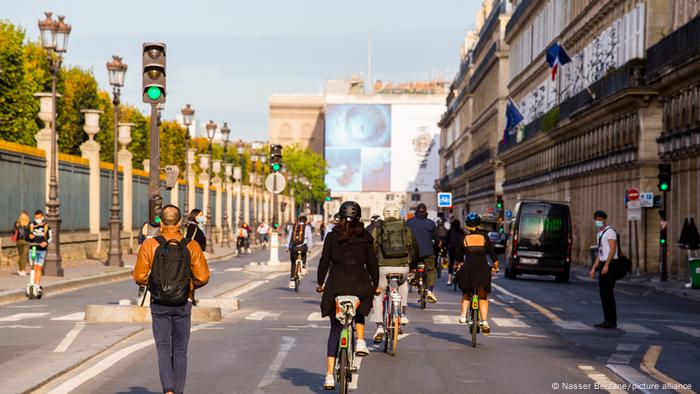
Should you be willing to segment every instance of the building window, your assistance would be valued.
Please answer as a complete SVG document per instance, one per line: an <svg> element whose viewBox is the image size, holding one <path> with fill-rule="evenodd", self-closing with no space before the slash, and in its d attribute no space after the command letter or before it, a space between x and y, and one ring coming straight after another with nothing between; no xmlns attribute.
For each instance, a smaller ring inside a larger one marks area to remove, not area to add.
<svg viewBox="0 0 700 394"><path fill-rule="evenodd" d="M386 197L386 201L393 201L394 199L394 195L392 194L387 194Z"/></svg>
<svg viewBox="0 0 700 394"><path fill-rule="evenodd" d="M413 193L411 196L411 201L421 201L421 195L416 193Z"/></svg>

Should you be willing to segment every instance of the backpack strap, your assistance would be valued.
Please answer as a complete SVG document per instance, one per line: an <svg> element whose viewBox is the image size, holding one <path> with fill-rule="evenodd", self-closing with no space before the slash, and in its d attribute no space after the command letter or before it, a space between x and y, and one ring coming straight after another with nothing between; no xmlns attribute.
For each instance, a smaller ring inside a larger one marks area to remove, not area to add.
<svg viewBox="0 0 700 394"><path fill-rule="evenodd" d="M158 242L160 246L167 246L168 242L162 235L159 235L155 237L156 241Z"/></svg>
<svg viewBox="0 0 700 394"><path fill-rule="evenodd" d="M179 243L182 248L186 248L187 246L191 241L191 239L189 238L183 238Z"/></svg>

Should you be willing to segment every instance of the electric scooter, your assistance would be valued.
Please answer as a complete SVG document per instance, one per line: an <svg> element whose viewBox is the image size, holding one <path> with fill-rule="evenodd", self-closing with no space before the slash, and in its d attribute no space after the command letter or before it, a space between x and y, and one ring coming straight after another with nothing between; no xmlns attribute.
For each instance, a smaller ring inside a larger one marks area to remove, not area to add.
<svg viewBox="0 0 700 394"><path fill-rule="evenodd" d="M40 285L35 284L35 269L34 269L36 257L36 245L32 245L30 251L30 259L29 264L30 270L28 284L27 282L25 293L28 299L41 299L43 295L43 291Z"/></svg>

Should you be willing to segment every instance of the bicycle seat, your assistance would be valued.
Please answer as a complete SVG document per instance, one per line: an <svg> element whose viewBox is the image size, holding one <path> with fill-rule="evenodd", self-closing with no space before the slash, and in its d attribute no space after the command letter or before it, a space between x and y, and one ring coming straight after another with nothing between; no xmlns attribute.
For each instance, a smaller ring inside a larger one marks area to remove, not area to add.
<svg viewBox="0 0 700 394"><path fill-rule="evenodd" d="M390 273L386 275L387 280L397 279L397 280L401 281L403 278L403 274L399 273Z"/></svg>

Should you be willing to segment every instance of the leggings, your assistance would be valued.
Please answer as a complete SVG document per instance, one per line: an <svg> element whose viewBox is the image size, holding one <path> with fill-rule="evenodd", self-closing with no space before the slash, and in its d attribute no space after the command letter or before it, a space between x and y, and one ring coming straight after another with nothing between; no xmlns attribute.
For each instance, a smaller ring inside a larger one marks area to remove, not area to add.
<svg viewBox="0 0 700 394"><path fill-rule="evenodd" d="M327 357L335 357L337 356L340 337L343 326L339 320L334 317L336 316L331 316L330 319L331 323L329 336L328 340L327 351ZM365 316L359 313L357 313L354 318L354 322L357 324L365 324Z"/></svg>
<svg viewBox="0 0 700 394"><path fill-rule="evenodd" d="M448 274L453 274L454 272L455 261L457 253L459 253L458 251L451 248L448 248L448 262L449 260L448 267Z"/></svg>

